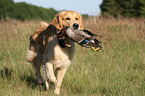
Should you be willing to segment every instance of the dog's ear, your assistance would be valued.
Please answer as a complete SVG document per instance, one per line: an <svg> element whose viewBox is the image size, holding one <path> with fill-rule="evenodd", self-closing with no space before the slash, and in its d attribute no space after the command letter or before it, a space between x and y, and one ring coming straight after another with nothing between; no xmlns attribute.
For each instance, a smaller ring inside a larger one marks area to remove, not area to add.
<svg viewBox="0 0 145 96"><path fill-rule="evenodd" d="M77 13L79 20L80 29L83 30L84 29L84 25L82 24L84 24L82 18L82 16L78 13Z"/></svg>
<svg viewBox="0 0 145 96"><path fill-rule="evenodd" d="M80 25L80 29L83 30L84 29L83 20L81 18Z"/></svg>
<svg viewBox="0 0 145 96"><path fill-rule="evenodd" d="M55 25L57 29L61 30L63 27L61 14L63 13L61 12L55 16L53 20L53 24Z"/></svg>

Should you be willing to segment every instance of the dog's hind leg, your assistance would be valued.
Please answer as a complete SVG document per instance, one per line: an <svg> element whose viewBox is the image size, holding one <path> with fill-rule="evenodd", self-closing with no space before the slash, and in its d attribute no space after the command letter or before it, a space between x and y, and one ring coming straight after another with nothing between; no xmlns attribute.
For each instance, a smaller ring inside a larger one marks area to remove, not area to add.
<svg viewBox="0 0 145 96"><path fill-rule="evenodd" d="M43 82L43 78L42 80L40 69L42 62L42 58L36 57L34 64L34 65L36 72L36 76L39 84L42 84Z"/></svg>
<svg viewBox="0 0 145 96"><path fill-rule="evenodd" d="M41 76L40 70L40 66L38 66L34 69L36 69L36 76L39 84L42 84L43 82L43 80Z"/></svg>

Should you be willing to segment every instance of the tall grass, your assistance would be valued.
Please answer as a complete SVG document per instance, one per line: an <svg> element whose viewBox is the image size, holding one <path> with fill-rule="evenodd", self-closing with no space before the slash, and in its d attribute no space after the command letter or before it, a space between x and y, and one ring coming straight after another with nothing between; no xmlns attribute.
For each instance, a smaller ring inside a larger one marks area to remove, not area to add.
<svg viewBox="0 0 145 96"><path fill-rule="evenodd" d="M103 49L102 51L96 52L92 50L87 48L83 48L77 45L77 46L73 61L66 74L63 81L61 91L61 96L96 96L101 95L109 96L107 95L136 96L144 96L145 94L145 33L145 19L139 18L141 19L131 19L119 18L117 19L113 18L109 19L101 18L91 18L84 20L85 28L99 35L98 39L102 40ZM5 96L15 96L13 95L21 96L28 95L37 96L41 95L46 96L46 95L53 96L54 89L52 85L50 90L46 91L43 85L38 85L37 82L34 71L31 65L25 61L25 56L28 49L29 43L29 37L33 32L33 30L39 26L40 21L27 21L23 22L11 19L7 19L6 21L1 20L0 23L0 95Z"/></svg>

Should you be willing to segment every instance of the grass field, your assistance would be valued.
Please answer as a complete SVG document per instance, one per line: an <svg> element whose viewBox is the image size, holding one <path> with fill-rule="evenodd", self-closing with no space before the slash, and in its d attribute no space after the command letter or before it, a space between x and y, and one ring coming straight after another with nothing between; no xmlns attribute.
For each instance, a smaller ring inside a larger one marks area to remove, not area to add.
<svg viewBox="0 0 145 96"><path fill-rule="evenodd" d="M127 19L121 18L117 19L111 18L112 19L96 18L91 18L84 20L85 29L88 29L95 33L101 36L97 38L102 41L103 48L104 47L102 51L96 52L91 49L81 47L77 45L77 46L73 61L66 74L63 81L61 91L61 96L122 96L145 96L145 19ZM41 21L27 21L23 22L15 20L8 19L5 21L1 20L0 23L0 96L53 96L54 87L52 85L50 90L46 91L45 90L44 86L38 84L31 64L25 61L25 56L28 49L29 43L29 37L32 33L34 29L38 27Z"/></svg>

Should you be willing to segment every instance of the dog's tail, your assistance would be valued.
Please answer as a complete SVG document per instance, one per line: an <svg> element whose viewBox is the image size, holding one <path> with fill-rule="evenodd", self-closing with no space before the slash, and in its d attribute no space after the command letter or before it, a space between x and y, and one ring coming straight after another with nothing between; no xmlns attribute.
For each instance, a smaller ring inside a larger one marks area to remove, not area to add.
<svg viewBox="0 0 145 96"><path fill-rule="evenodd" d="M33 52L35 51L28 50L26 56L26 61L27 61L31 63L33 63L33 62L36 57L37 53Z"/></svg>

